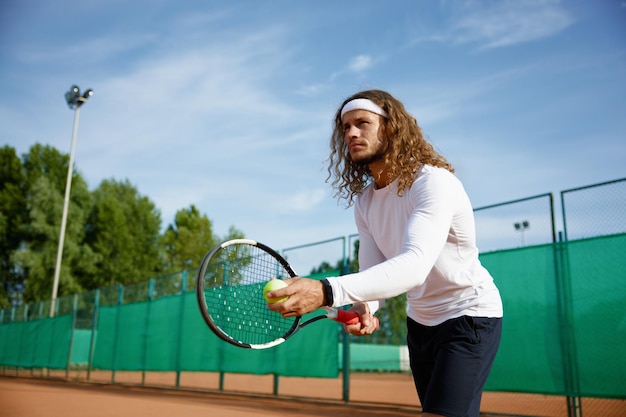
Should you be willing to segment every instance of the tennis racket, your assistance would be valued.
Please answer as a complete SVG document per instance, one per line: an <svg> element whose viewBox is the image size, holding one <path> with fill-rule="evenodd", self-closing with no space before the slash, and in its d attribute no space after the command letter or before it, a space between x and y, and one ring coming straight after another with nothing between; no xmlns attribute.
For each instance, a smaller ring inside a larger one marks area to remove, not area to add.
<svg viewBox="0 0 626 417"><path fill-rule="evenodd" d="M360 321L357 313L323 307L324 313L302 322L302 317L284 318L282 315L267 308L267 302L263 296L263 288L270 279L285 279L297 276L287 261L277 252L265 245L249 239L234 239L222 243L213 248L203 259L198 273L196 294L202 316L209 327L219 338L235 346L252 349L265 349L279 345L307 325L328 318L345 324L355 324Z"/></svg>

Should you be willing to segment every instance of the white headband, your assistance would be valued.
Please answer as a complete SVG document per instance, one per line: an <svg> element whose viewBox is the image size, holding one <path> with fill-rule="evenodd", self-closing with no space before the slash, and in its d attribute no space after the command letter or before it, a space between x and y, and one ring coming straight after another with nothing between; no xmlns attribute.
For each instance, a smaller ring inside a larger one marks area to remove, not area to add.
<svg viewBox="0 0 626 417"><path fill-rule="evenodd" d="M387 113L379 106L372 101L368 99L364 98L359 98L350 101L344 105L341 111L341 117L343 117L345 113L355 110L366 110L382 116L386 118L388 117Z"/></svg>

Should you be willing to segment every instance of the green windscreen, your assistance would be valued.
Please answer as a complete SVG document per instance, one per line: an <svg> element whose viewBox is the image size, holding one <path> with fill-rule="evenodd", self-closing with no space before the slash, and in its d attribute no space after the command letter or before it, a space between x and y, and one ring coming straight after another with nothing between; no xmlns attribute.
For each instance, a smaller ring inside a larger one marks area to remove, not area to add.
<svg viewBox="0 0 626 417"><path fill-rule="evenodd" d="M238 373L267 374L272 373L290 376L336 377L338 373L338 355L337 350L339 325L329 320L324 320L307 327L276 348L260 350L238 348L223 341L213 334L201 318L194 293L172 296L149 302L100 308L98 326L98 342L94 353L93 368L120 370L147 370L216 371ZM112 335L104 340L102 335Z"/></svg>
<svg viewBox="0 0 626 417"><path fill-rule="evenodd" d="M566 296L566 313L571 323L572 338L569 353L574 358L576 367L572 370L572 377L579 381L572 388L590 396L626 397L626 235L617 235L572 242L567 245L565 255L569 269L565 269L565 281L569 283Z"/></svg>
<svg viewBox="0 0 626 417"><path fill-rule="evenodd" d="M47 318L24 322L14 322L0 326L0 364L28 368L39 368L64 369L68 366L72 332L73 315L65 315L52 318Z"/></svg>
<svg viewBox="0 0 626 417"><path fill-rule="evenodd" d="M560 327L557 300L557 290L554 278L555 266L553 246L549 245L486 254L481 256L481 261L493 276L502 296L504 310L502 338L500 348L486 387L487 390L528 391L557 394L564 391L563 360L561 353Z"/></svg>
<svg viewBox="0 0 626 417"><path fill-rule="evenodd" d="M622 234L557 244L490 253L481 256L481 261L493 275L502 295L504 306L503 333L500 349L487 384L487 390L510 391L620 398L626 397L626 358L623 351L626 344L626 235Z"/></svg>

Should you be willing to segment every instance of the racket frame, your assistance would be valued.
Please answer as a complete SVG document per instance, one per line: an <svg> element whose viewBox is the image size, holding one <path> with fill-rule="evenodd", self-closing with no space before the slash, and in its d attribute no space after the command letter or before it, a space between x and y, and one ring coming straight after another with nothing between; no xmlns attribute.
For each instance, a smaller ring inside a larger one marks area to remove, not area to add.
<svg viewBox="0 0 626 417"><path fill-rule="evenodd" d="M300 316L295 317L292 326L280 337L270 342L261 344L254 344L248 343L235 339L219 327L212 319L204 295L204 290L203 279L211 260L217 252L228 246L242 244L257 247L275 258L292 278L298 276L287 261L277 252L268 246L254 240L241 238L228 240L217 245L213 248L204 256L198 273L196 285L196 295L201 314L206 323L216 336L225 341L235 346L250 349L264 349L273 347L282 343L303 326L299 325L301 320ZM319 317L324 319L324 316Z"/></svg>
<svg viewBox="0 0 626 417"><path fill-rule="evenodd" d="M211 260L215 254L227 246L241 244L255 246L269 254L279 262L291 278L298 276L286 259L285 259L277 252L268 246L254 240L241 238L243 239L233 239L225 241L217 245L213 248L204 256L198 273L196 285L196 292L197 300L203 319L216 336L234 346L251 349L267 349L281 344L291 336L304 327L308 325L323 319L329 319L348 324L358 322L359 318L357 314L343 310L339 310L329 307L321 307L326 313L315 317L314 317L301 324L302 316L296 316L291 327L281 336L270 342L259 344L254 344L248 343L235 339L219 327L213 320L209 312L204 293L203 279Z"/></svg>

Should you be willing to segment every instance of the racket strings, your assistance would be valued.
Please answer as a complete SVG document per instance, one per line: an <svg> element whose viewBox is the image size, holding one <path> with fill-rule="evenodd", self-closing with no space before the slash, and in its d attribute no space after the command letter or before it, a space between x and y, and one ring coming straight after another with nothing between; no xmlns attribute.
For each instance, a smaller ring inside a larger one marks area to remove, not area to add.
<svg viewBox="0 0 626 417"><path fill-rule="evenodd" d="M226 335L238 342L246 344L262 344L271 342L285 335L294 325L294 318L285 319L279 314L268 309L263 294L263 286L272 278L284 279L289 278L289 274L278 260L257 246L239 244L226 246L217 252L211 259L203 277L204 295L208 312L215 325Z"/></svg>

